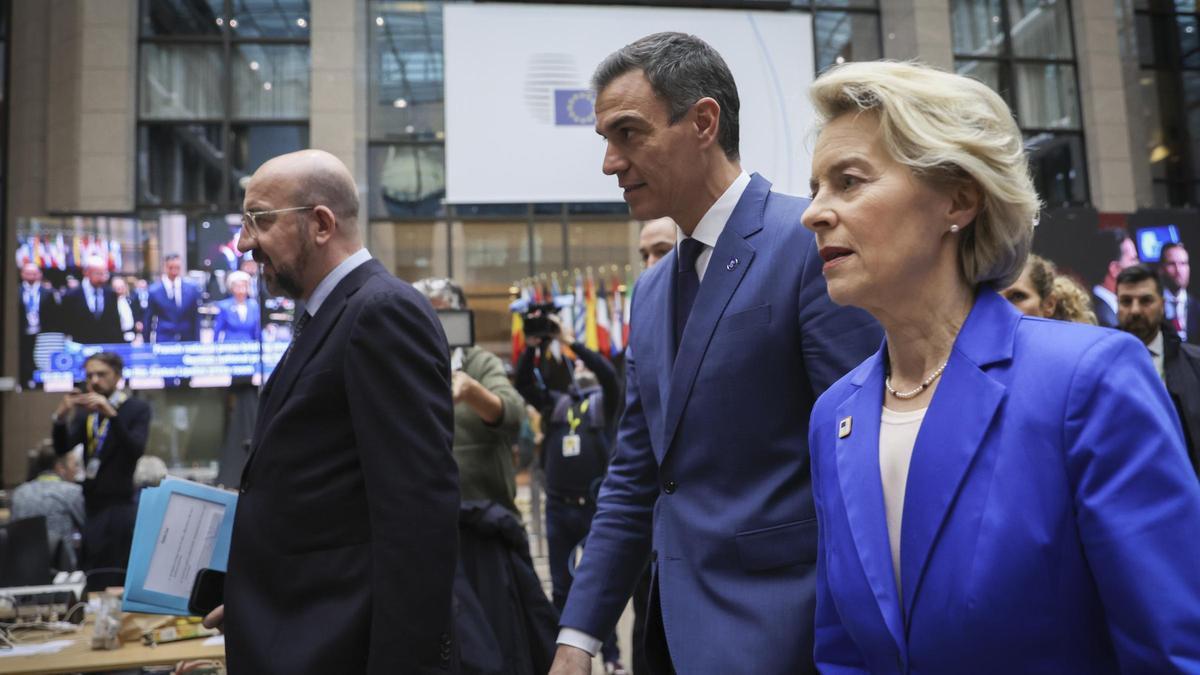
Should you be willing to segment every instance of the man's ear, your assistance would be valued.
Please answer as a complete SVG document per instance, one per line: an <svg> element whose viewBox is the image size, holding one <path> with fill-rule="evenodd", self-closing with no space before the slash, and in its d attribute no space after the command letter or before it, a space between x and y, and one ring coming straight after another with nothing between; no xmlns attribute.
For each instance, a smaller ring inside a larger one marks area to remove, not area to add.
<svg viewBox="0 0 1200 675"><path fill-rule="evenodd" d="M325 246L336 233L338 228L337 217L327 206L319 205L313 208L313 219L316 227L315 236L316 244Z"/></svg>
<svg viewBox="0 0 1200 675"><path fill-rule="evenodd" d="M717 142L720 129L720 106L712 97L703 97L693 105L692 111L694 127L702 149L706 149L713 144Z"/></svg>

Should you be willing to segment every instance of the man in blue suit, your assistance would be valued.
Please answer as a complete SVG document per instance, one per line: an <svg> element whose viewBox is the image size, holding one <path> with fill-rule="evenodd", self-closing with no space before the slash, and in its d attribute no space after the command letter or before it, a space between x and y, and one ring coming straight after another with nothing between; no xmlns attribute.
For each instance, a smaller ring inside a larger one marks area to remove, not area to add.
<svg viewBox="0 0 1200 675"><path fill-rule="evenodd" d="M201 300L200 288L182 279L182 262L178 254L170 254L163 259L163 277L150 288L143 329L145 342L178 342L199 340L199 308Z"/></svg>
<svg viewBox="0 0 1200 675"><path fill-rule="evenodd" d="M585 551L564 611L553 674L590 674L590 655L616 623L648 558L653 576L646 631L646 657L655 673L812 674L817 532L806 442L810 409L819 393L877 349L883 333L864 312L835 306L827 296L813 237L799 223L808 200L772 193L767 179L741 171L738 149L738 97L732 75L720 55L697 37L659 32L609 55L594 74L596 129L608 142L602 171L616 176L635 219L671 216L679 226L677 249L641 277L633 295L625 414Z"/></svg>

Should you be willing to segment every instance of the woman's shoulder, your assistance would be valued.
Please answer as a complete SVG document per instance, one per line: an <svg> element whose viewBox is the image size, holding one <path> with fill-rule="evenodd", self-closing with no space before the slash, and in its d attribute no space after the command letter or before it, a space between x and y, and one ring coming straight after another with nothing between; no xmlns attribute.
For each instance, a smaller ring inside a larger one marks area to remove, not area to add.
<svg viewBox="0 0 1200 675"><path fill-rule="evenodd" d="M1086 361L1102 361L1116 353L1142 344L1136 337L1123 331L1084 324L1023 316L1017 326L1014 348L1014 357L1019 362L1031 367L1052 368L1056 366L1068 366L1074 369Z"/></svg>

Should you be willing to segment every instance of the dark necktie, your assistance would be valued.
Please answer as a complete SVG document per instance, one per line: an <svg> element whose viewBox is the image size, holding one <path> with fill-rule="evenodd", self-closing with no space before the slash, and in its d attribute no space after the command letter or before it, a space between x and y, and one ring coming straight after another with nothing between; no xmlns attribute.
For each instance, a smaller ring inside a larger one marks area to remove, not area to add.
<svg viewBox="0 0 1200 675"><path fill-rule="evenodd" d="M294 324L292 338L289 345L285 351L275 369L277 371L281 370L285 364L291 352L297 345L303 330L309 320L310 316L308 312L304 311Z"/></svg>
<svg viewBox="0 0 1200 675"><path fill-rule="evenodd" d="M697 258L706 246L700 241L690 238L685 238L678 245L677 260L678 264L677 273L675 315L675 345L677 350L681 342L683 333L699 289L700 281L695 265Z"/></svg>

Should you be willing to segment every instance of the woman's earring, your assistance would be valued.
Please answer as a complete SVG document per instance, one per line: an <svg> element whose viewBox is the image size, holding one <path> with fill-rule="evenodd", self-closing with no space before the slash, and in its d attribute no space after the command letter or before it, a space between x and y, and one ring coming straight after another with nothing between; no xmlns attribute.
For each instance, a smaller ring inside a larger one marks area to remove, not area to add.
<svg viewBox="0 0 1200 675"><path fill-rule="evenodd" d="M950 227L950 232L952 233L956 233L960 230L959 225L953 223Z"/></svg>

